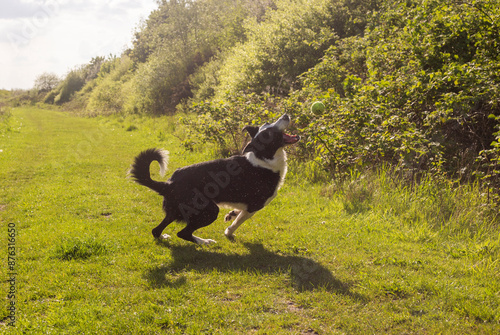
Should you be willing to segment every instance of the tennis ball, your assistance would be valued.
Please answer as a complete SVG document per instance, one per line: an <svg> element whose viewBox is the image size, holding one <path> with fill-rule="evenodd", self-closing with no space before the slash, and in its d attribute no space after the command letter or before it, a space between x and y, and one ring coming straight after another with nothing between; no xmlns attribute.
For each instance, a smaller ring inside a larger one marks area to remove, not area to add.
<svg viewBox="0 0 500 335"><path fill-rule="evenodd" d="M323 114L324 110L325 110L325 106L322 102L318 101L315 101L311 106L311 110L315 115L319 115Z"/></svg>

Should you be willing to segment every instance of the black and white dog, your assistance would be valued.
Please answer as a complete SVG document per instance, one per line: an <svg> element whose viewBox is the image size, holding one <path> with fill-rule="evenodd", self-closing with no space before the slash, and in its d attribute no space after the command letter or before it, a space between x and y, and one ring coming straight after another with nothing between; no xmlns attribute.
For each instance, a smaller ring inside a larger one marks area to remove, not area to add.
<svg viewBox="0 0 500 335"><path fill-rule="evenodd" d="M285 114L272 124L266 123L260 127L248 126L244 128L251 136L251 140L243 150L243 154L192 165L176 170L167 182L153 181L150 176L150 165L154 160L159 162L162 176L167 167L168 152L157 149L149 149L142 152L137 156L130 170L131 177L138 183L152 189L164 197L163 206L166 216L160 224L151 231L155 238L169 238L168 234L162 235L163 230L173 221L183 221L187 223L186 227L177 233L177 237L199 244L210 244L216 241L193 236L193 232L212 223L217 218L220 206L235 208L225 217L225 221L235 220L225 231L226 237L231 238L235 230L246 220L269 203L276 195L283 182L287 171L285 146L296 143L301 137L289 135L283 132L290 124L290 117Z"/></svg>

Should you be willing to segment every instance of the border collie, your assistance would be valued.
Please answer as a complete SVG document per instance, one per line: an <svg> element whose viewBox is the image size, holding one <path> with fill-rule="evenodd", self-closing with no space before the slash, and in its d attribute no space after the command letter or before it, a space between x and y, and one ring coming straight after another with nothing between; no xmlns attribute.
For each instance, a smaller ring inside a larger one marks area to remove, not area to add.
<svg viewBox="0 0 500 335"><path fill-rule="evenodd" d="M234 232L242 223L264 207L275 197L284 180L287 171L285 146L296 143L301 137L289 135L283 132L291 122L289 116L285 114L272 124L266 123L260 127L248 126L244 128L251 136L251 140L244 149L242 154L225 159L218 159L177 169L166 182L152 180L150 174L150 164L156 160L160 165L160 175L165 173L169 153L159 149L149 149L142 152L137 156L129 172L136 182L155 191L164 197L163 206L166 215L162 222L151 231L155 238L170 238L167 234L162 235L163 230L174 221L184 221L187 226L176 234L179 238L202 245L216 243L210 239L204 239L194 236L193 232L214 222L219 215L219 206L228 207L234 209L225 216L225 222L235 218L231 225L225 230L226 237L232 238Z"/></svg>

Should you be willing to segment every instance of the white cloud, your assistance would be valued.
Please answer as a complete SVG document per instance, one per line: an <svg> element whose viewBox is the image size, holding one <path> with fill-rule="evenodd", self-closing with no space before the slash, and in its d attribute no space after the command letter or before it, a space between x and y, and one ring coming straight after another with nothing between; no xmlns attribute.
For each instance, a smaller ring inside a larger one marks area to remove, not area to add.
<svg viewBox="0 0 500 335"><path fill-rule="evenodd" d="M34 2L14 0L2 0L0 15L0 19L5 18L14 18L29 17L35 14L39 9L39 5Z"/></svg>
<svg viewBox="0 0 500 335"><path fill-rule="evenodd" d="M131 42L134 28L138 26L141 18L146 19L151 11L158 7L154 0L143 1L121 0L100 1L96 0L41 0L23 1L3 0L0 4L0 27L0 88L32 88L35 77L44 72L53 72L61 76L76 66L87 63L95 56L119 55Z"/></svg>

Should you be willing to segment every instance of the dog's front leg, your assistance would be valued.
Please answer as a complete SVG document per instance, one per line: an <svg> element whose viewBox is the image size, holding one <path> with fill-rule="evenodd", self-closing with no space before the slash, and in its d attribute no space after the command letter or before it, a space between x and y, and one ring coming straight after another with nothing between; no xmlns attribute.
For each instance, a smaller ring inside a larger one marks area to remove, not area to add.
<svg viewBox="0 0 500 335"><path fill-rule="evenodd" d="M238 215L231 225L225 230L225 236L228 238L232 238L233 236L234 231L246 220L253 216L255 212L250 213L244 210L241 210Z"/></svg>

